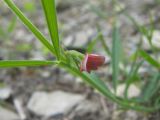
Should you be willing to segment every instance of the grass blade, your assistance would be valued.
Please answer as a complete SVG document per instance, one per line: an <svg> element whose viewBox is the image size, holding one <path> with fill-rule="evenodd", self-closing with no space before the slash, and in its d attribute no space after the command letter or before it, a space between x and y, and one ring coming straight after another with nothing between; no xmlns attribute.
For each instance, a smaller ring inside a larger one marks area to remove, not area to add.
<svg viewBox="0 0 160 120"><path fill-rule="evenodd" d="M148 54L144 51L142 50L140 50L139 53L139 55L145 59L148 63L156 68L160 69L160 63L159 63Z"/></svg>
<svg viewBox="0 0 160 120"><path fill-rule="evenodd" d="M136 60L132 65L131 70L129 74L125 83L126 83L126 87L124 93L125 98L128 99L128 90L131 84L136 81L138 80L138 71L141 66L143 63L143 61L141 61L138 63L136 63Z"/></svg>
<svg viewBox="0 0 160 120"><path fill-rule="evenodd" d="M93 5L89 3L90 5L90 7L91 11L92 11L98 16L101 18L106 19L107 17L107 16L106 12L103 12L100 8Z"/></svg>
<svg viewBox="0 0 160 120"><path fill-rule="evenodd" d="M147 86L144 86L144 89L142 93L143 93L142 98L145 102L146 102L151 99L154 94L157 93L157 92L160 88L160 75L158 72L157 75L156 73L150 81L148 85L147 83Z"/></svg>
<svg viewBox="0 0 160 120"><path fill-rule="evenodd" d="M103 48L107 55L108 54L110 57L111 53L108 46L107 45L104 38L103 34L100 32L99 38Z"/></svg>
<svg viewBox="0 0 160 120"><path fill-rule="evenodd" d="M2 37L6 35L5 31L0 27L0 37Z"/></svg>
<svg viewBox="0 0 160 120"><path fill-rule="evenodd" d="M11 21L7 28L7 30L10 34L13 30L14 32L15 26L16 28L17 19L15 16Z"/></svg>
<svg viewBox="0 0 160 120"><path fill-rule="evenodd" d="M54 47L54 49L56 53L57 58L59 59L60 57L60 52L59 37L58 29L57 18L56 11L55 0L41 0L41 1L45 15L48 27L48 28L52 42L52 43Z"/></svg>
<svg viewBox="0 0 160 120"><path fill-rule="evenodd" d="M99 39L99 33L96 33L98 34L94 37L96 38L94 38L88 43L87 48L87 53L92 53L94 50L95 46L97 43Z"/></svg>
<svg viewBox="0 0 160 120"><path fill-rule="evenodd" d="M14 13L15 13L17 17L21 20L28 29L39 39L41 43L45 46L55 55L55 51L53 47L44 36L36 27L37 26L33 25L31 21L26 17L25 16L20 10L13 2L12 0L4 0L4 1L13 12Z"/></svg>
<svg viewBox="0 0 160 120"><path fill-rule="evenodd" d="M29 66L39 66L54 65L58 63L55 61L48 61L34 60L3 60L5 61L0 61L0 68L14 67Z"/></svg>
<svg viewBox="0 0 160 120"><path fill-rule="evenodd" d="M118 28L116 23L114 23L112 41L112 63L113 77L113 86L115 91L116 91L116 87L118 83L119 68L120 54L120 48L121 50L120 43L120 37Z"/></svg>

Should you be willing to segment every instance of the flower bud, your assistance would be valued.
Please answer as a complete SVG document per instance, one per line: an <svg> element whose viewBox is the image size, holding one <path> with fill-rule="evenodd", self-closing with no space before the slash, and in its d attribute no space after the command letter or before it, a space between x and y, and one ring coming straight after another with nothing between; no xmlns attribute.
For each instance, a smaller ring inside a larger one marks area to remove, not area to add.
<svg viewBox="0 0 160 120"><path fill-rule="evenodd" d="M105 57L101 55L93 54L86 54L82 62L81 61L80 69L81 71L85 71L90 73L91 70L97 70L98 68L98 67L102 66L105 62Z"/></svg>

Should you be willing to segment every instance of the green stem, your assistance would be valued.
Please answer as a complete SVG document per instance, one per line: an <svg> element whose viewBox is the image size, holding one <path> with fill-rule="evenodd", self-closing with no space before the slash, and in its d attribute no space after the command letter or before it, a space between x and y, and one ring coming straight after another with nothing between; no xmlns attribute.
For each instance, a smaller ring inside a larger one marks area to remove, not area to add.
<svg viewBox="0 0 160 120"><path fill-rule="evenodd" d="M12 0L4 0L4 1L13 12L14 13L15 13L18 18L19 16L19 18L30 31L39 39L41 43L45 46L55 55L55 51L52 45L48 42L47 38L45 38L43 34L40 32L36 26L32 24L32 23L20 10L13 2Z"/></svg>
<svg viewBox="0 0 160 120"><path fill-rule="evenodd" d="M59 61L60 57L60 51L59 36L58 29L57 16L56 11L55 0L41 0L42 5L46 19L48 27L48 28L52 42L54 49L56 53L56 56Z"/></svg>
<svg viewBox="0 0 160 120"><path fill-rule="evenodd" d="M152 107L145 107L140 105L132 104L129 102L127 102L123 99L118 99L113 93L101 86L97 84L96 85L96 81L95 83L93 79L92 81L86 74L81 72L78 70L74 68L69 67L66 63L60 62L59 65L60 66L68 70L74 74L80 77L86 82L92 86L92 87L96 89L107 98L108 98L118 104L124 108L129 109L129 108L134 110L141 111L151 112L155 110L159 109L160 106Z"/></svg>
<svg viewBox="0 0 160 120"><path fill-rule="evenodd" d="M58 63L57 61L48 61L34 60L3 60L5 61L0 61L0 68L16 67L20 67L25 66L25 67L34 66L43 66L50 65L54 65Z"/></svg>

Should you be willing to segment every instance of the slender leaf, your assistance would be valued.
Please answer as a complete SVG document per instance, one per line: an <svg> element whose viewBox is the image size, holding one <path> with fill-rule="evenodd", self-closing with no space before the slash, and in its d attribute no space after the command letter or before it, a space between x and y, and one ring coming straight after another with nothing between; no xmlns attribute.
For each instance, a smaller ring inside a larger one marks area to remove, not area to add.
<svg viewBox="0 0 160 120"><path fill-rule="evenodd" d="M120 44L120 37L118 28L116 23L114 23L112 41L112 62L113 76L113 86L115 91L116 91L116 87L118 83L119 69L120 54L121 49Z"/></svg>
<svg viewBox="0 0 160 120"><path fill-rule="evenodd" d="M13 2L12 0L4 0L4 1L8 6L16 15L24 24L40 41L43 45L47 47L54 55L55 53L55 51L53 47L52 46L41 32L37 29L35 25L33 25L31 21L26 17L25 16L20 10Z"/></svg>
<svg viewBox="0 0 160 120"><path fill-rule="evenodd" d="M158 73L154 75L152 79L151 79L147 85L147 87L145 84L144 89L142 93L143 93L143 98L141 98L145 101L146 101L150 100L153 95L160 89L160 74Z"/></svg>
<svg viewBox="0 0 160 120"><path fill-rule="evenodd" d="M104 37L102 33L100 33L99 38L103 48L105 50L106 54L108 54L110 57L111 53L108 46L107 45L105 41Z"/></svg>
<svg viewBox="0 0 160 120"><path fill-rule="evenodd" d="M54 49L56 53L57 58L59 59L60 57L60 52L59 37L58 29L57 18L56 11L55 0L41 0L43 8L47 22L48 28L52 42L52 43L54 47Z"/></svg>
<svg viewBox="0 0 160 120"><path fill-rule="evenodd" d="M34 60L3 60L5 61L0 61L0 68L13 67L28 66L40 66L53 65L58 63L55 61L48 61Z"/></svg>
<svg viewBox="0 0 160 120"><path fill-rule="evenodd" d="M4 28L3 30L1 26L0 29L0 37L2 37L6 35L5 30L4 32Z"/></svg>
<svg viewBox="0 0 160 120"><path fill-rule="evenodd" d="M17 22L17 18L15 16L11 21L7 28L7 31L11 33L15 28Z"/></svg>
<svg viewBox="0 0 160 120"><path fill-rule="evenodd" d="M98 33L99 33L98 36L97 36L100 41L101 44L103 48L107 55L111 56L111 53L107 44L106 43L104 36L101 30L99 25L97 25Z"/></svg>
<svg viewBox="0 0 160 120"><path fill-rule="evenodd" d="M133 82L138 80L138 76L137 78L138 74L137 76L138 72L138 71L141 66L143 62L143 61L140 62L136 64L136 60L132 65L131 70L127 78L126 83L126 87L124 93L125 98L128 98L128 89L130 86L132 82L133 84Z"/></svg>
<svg viewBox="0 0 160 120"><path fill-rule="evenodd" d="M93 6L95 5L90 4L90 8L95 14L101 18L106 19L107 17L107 16L106 12L102 11L99 7Z"/></svg>
<svg viewBox="0 0 160 120"><path fill-rule="evenodd" d="M92 42L91 40L87 46L87 53L92 53L95 47L95 46L99 39L98 40L99 35L99 34L94 38L92 40Z"/></svg>
<svg viewBox="0 0 160 120"><path fill-rule="evenodd" d="M160 63L159 63L148 54L144 51L143 50L139 50L139 55L144 58L147 62L156 68L160 69Z"/></svg>

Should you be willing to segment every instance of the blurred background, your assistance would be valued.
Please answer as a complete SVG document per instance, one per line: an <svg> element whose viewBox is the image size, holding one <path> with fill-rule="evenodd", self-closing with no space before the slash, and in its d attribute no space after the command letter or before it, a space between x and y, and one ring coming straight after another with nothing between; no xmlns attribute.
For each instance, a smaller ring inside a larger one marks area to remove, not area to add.
<svg viewBox="0 0 160 120"><path fill-rule="evenodd" d="M115 104L103 97L89 86L83 83L81 79L73 76L65 70L57 68L56 66L48 66L44 67L31 67L0 69L0 119L3 120L160 120L160 112L156 112L151 114L129 110L123 111ZM108 49L111 49L113 22L114 14L113 10L117 12L118 19L117 21L119 26L123 50L122 56L125 58L132 55L141 43L141 48L151 54L154 54L147 40L137 29L135 25L136 24L142 25L149 29L152 23L154 26L154 30L152 40L155 46L160 47L160 0L119 0L117 5L113 9L113 1L109 0L57 0L56 5L58 14L60 39L62 44L65 48L70 50L73 49L83 53L89 51L93 53L98 53L106 56L109 64L110 62L110 57L106 53L106 49L103 43L104 42L106 43ZM0 60L53 60L54 58L46 48L42 46L40 42L30 33L8 8L2 0L0 2ZM13 0L16 4L35 25L47 36L49 37L40 1L38 0ZM111 81L112 77L111 69L109 65L105 65L96 72L104 80ZM149 66L142 66L139 72L141 78L147 79L149 71ZM134 97L140 94L140 89L134 84L130 89L130 97ZM103 35L104 39L102 42L98 42L97 36L99 29ZM123 94L124 86L123 84L118 86L118 95L120 96ZM131 65L129 60L128 62L126 58L127 68L130 64ZM119 79L124 79L122 74ZM125 68L126 66L122 65L121 68Z"/></svg>

